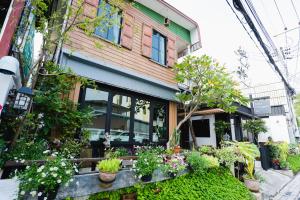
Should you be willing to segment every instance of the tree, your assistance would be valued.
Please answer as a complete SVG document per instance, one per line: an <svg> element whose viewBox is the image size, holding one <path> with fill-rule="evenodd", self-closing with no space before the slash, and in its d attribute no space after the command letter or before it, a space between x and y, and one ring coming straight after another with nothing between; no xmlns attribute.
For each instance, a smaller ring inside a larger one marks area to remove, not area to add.
<svg viewBox="0 0 300 200"><path fill-rule="evenodd" d="M184 114L183 118L177 125L175 132L178 132L183 123L189 120L192 115L202 106L209 107L215 107L223 109L226 112L233 113L237 108L232 104L235 102L243 104L247 102L246 98L242 95L241 91L237 89L238 84L233 80L230 74L226 71L225 66L219 64L217 61L206 55L200 57L192 56L188 56L180 63L175 64L174 69L176 73L175 80L180 84L186 86L186 89L181 91L176 94L177 99L181 103ZM197 147L195 135L191 130L194 144ZM190 126L192 131L191 124Z"/></svg>
<svg viewBox="0 0 300 200"><path fill-rule="evenodd" d="M299 93L296 97L295 102L295 106L294 104L295 108L295 109L297 117L300 117L300 95Z"/></svg>
<svg viewBox="0 0 300 200"><path fill-rule="evenodd" d="M267 128L265 124L265 123L266 122L261 119L250 119L252 120L247 120L245 124L243 126L244 129L248 132L252 133L254 136L254 142L257 143L258 139L258 137L257 139L259 133L263 133L267 132Z"/></svg>

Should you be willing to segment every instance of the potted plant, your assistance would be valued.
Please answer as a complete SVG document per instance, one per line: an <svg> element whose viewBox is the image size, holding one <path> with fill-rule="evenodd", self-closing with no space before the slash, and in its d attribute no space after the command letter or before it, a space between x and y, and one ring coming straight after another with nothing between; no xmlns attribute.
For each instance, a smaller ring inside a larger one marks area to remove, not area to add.
<svg viewBox="0 0 300 200"><path fill-rule="evenodd" d="M63 158L58 156L51 160L47 160L44 165L39 166L35 164L26 167L26 169L18 174L18 178L20 182L19 191L19 199L23 199L26 194L27 194L33 197L38 197L38 199L55 199L58 188L60 184L68 185L72 180L72 176L74 175L74 171L77 171L76 166L70 162Z"/></svg>
<svg viewBox="0 0 300 200"><path fill-rule="evenodd" d="M179 155L173 155L171 159L166 161L162 167L162 171L167 175L172 178L176 177L179 173L186 169L187 164L184 161L184 157Z"/></svg>
<svg viewBox="0 0 300 200"><path fill-rule="evenodd" d="M179 154L181 152L180 141L180 130L177 130L175 128L171 137L170 144L170 148L173 148L173 153L175 154Z"/></svg>
<svg viewBox="0 0 300 200"><path fill-rule="evenodd" d="M99 178L102 182L107 183L112 183L115 179L118 171L119 171L121 160L119 159L114 158L112 159L108 159L100 161L97 165L97 167L99 171Z"/></svg>
<svg viewBox="0 0 300 200"><path fill-rule="evenodd" d="M133 165L134 170L136 173L136 174L142 181L147 182L152 180L152 173L153 173L155 169L157 169L162 161L162 157L161 159L155 152L150 149L146 150L144 150L137 153L138 157L138 158Z"/></svg>

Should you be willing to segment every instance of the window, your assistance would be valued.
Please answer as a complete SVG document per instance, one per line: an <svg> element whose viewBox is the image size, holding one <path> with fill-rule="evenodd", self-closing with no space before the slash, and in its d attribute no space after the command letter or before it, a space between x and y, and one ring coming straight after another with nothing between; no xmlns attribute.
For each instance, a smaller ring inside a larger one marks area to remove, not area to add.
<svg viewBox="0 0 300 200"><path fill-rule="evenodd" d="M86 125L84 128L90 131L91 135L90 136L90 141L98 141L102 138L103 140L104 136L107 111L108 99L108 92L103 91L89 88L87 88L85 94L85 105L90 107L93 109L92 112L93 118L91 124Z"/></svg>
<svg viewBox="0 0 300 200"><path fill-rule="evenodd" d="M84 126L84 128L92 132L90 139L95 145L102 145L103 147L104 133L109 132L110 136L111 146L122 146L143 145L151 143L155 143L161 145L165 145L168 140L168 119L168 102L166 101L119 89L102 85L98 87L102 89L95 89L87 88L82 90L81 99L85 102L81 102L81 104L92 107L93 111L93 117L92 124ZM96 144L95 141L99 142Z"/></svg>
<svg viewBox="0 0 300 200"><path fill-rule="evenodd" d="M100 1L100 6L99 6L97 15L100 16L107 18L107 20L104 19L100 25L101 26L96 27L95 32L95 34L105 39L118 44L120 41L120 33L121 27L120 29L121 20L121 16L119 13L115 13L115 11L112 11L113 7L108 3L105 1Z"/></svg>
<svg viewBox="0 0 300 200"><path fill-rule="evenodd" d="M127 142L129 141L130 121L131 101L131 99L132 98L117 94L113 96L112 105L110 132L111 138L110 140L113 141Z"/></svg>
<svg viewBox="0 0 300 200"><path fill-rule="evenodd" d="M209 119L201 119L199 120L194 120L193 119L192 124L196 137L210 137L210 130L209 123Z"/></svg>
<svg viewBox="0 0 300 200"><path fill-rule="evenodd" d="M163 65L166 65L166 37L157 32L158 31L153 30L152 41L152 59L157 62Z"/></svg>
<svg viewBox="0 0 300 200"><path fill-rule="evenodd" d="M149 130L150 124L150 102L142 99L136 99L135 107L134 120L134 141L140 143L148 143L150 140Z"/></svg>
<svg viewBox="0 0 300 200"><path fill-rule="evenodd" d="M0 33L1 31L1 30L4 24L5 18L6 20L7 15L11 2L11 0L1 0L0 5Z"/></svg>

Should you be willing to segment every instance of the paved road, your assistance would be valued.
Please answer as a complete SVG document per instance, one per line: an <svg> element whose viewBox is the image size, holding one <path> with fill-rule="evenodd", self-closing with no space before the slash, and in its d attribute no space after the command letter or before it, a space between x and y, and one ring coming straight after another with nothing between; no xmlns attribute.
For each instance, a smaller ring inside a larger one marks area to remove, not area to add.
<svg viewBox="0 0 300 200"><path fill-rule="evenodd" d="M300 200L300 174L297 174L286 186L282 188L278 194L272 199L274 200Z"/></svg>

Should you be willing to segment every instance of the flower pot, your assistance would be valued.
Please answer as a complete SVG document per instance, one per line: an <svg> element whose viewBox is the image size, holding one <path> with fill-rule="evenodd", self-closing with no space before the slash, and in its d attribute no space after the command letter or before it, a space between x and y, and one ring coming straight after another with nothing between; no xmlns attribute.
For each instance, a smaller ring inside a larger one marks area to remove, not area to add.
<svg viewBox="0 0 300 200"><path fill-rule="evenodd" d="M179 154L181 150L181 147L179 146L175 146L173 150L174 155L175 154Z"/></svg>
<svg viewBox="0 0 300 200"><path fill-rule="evenodd" d="M272 163L272 168L275 170L280 170L280 165L276 163Z"/></svg>
<svg viewBox="0 0 300 200"><path fill-rule="evenodd" d="M38 192L38 193L40 192L43 194L39 196L36 198L39 200L44 200L46 198L48 200L54 200L56 197L59 187L59 185L57 185L54 189L47 192L45 192L44 187L39 187Z"/></svg>
<svg viewBox="0 0 300 200"><path fill-rule="evenodd" d="M250 191L255 192L259 192L259 181L254 179L250 179L244 178L244 183L245 185Z"/></svg>
<svg viewBox="0 0 300 200"><path fill-rule="evenodd" d="M171 172L168 173L168 174L170 178L175 178L176 177L175 173Z"/></svg>
<svg viewBox="0 0 300 200"><path fill-rule="evenodd" d="M101 181L105 183L110 183L114 182L115 179L117 174L115 173L100 172L99 175L100 182Z"/></svg>
<svg viewBox="0 0 300 200"><path fill-rule="evenodd" d="M146 175L141 177L141 180L144 182L148 182L152 180L152 174L150 175Z"/></svg>
<svg viewBox="0 0 300 200"><path fill-rule="evenodd" d="M122 195L122 200L136 200L136 193L129 193L131 194L126 194Z"/></svg>

